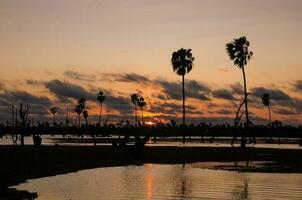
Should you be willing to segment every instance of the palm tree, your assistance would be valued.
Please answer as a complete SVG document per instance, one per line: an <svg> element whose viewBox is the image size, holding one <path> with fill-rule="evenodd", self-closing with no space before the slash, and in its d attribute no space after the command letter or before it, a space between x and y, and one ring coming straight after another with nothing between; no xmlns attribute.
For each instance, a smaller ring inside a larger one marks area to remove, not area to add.
<svg viewBox="0 0 302 200"><path fill-rule="evenodd" d="M271 116L270 105L270 97L269 93L265 93L264 95L263 93L262 100L263 105L268 107L269 119L270 126L272 126Z"/></svg>
<svg viewBox="0 0 302 200"><path fill-rule="evenodd" d="M242 69L244 85L245 114L246 118L246 130L248 131L250 120L249 120L247 92L246 80L245 71L245 66L252 56L253 54L254 53L248 50L249 46L249 41L244 36L239 38L235 39L231 42L226 44L226 50L230 58L230 59L234 61L234 65ZM245 147L246 142L244 136L242 136L241 141L241 147Z"/></svg>
<svg viewBox="0 0 302 200"><path fill-rule="evenodd" d="M138 94L135 93L130 96L131 100L131 101L134 105L134 109L135 119L135 125L137 125L137 108L136 107L138 102L138 98L139 98Z"/></svg>
<svg viewBox="0 0 302 200"><path fill-rule="evenodd" d="M54 106L55 107L51 107L50 110L51 114L52 112L53 118L53 127L55 124L55 115L57 112L58 108Z"/></svg>
<svg viewBox="0 0 302 200"><path fill-rule="evenodd" d="M85 109L85 105L86 99L85 98L81 98L78 100L78 104L84 108L82 109Z"/></svg>
<svg viewBox="0 0 302 200"><path fill-rule="evenodd" d="M80 123L81 119L80 116L83 111L83 107L81 105L77 105L74 110L75 110L75 111L78 115L78 127L80 127L81 121Z"/></svg>
<svg viewBox="0 0 302 200"><path fill-rule="evenodd" d="M83 112L84 110L85 112L85 104L86 100L85 98L81 98L78 100L78 104L75 108L75 112L78 114L78 124L79 128L81 125L81 121L80 123L81 119L80 116Z"/></svg>
<svg viewBox="0 0 302 200"><path fill-rule="evenodd" d="M182 48L176 52L173 52L172 55L171 62L173 69L173 71L177 73L178 75L182 76L182 85L183 103L183 125L185 125L185 89L184 76L192 70L193 65L194 57L192 57L191 49L184 49ZM183 144L185 141L185 137L183 134Z"/></svg>
<svg viewBox="0 0 302 200"><path fill-rule="evenodd" d="M143 109L145 105L146 107L146 102L145 102L143 97L139 97L137 103L138 105L141 109L141 121L144 126L143 112Z"/></svg>
<svg viewBox="0 0 302 200"><path fill-rule="evenodd" d="M102 106L103 102L105 99L104 93L101 91L100 90L97 96L97 100L100 104L99 120L98 124L100 125L98 126L101 126L101 122L102 112Z"/></svg>
<svg viewBox="0 0 302 200"><path fill-rule="evenodd" d="M85 108L85 110L83 110L83 116L85 120L86 124L87 127L88 123L88 112Z"/></svg>

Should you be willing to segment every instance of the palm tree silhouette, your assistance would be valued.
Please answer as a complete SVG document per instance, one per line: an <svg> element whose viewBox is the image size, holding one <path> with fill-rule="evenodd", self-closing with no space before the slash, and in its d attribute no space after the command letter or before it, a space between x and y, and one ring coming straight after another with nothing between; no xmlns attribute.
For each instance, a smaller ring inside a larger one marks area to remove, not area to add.
<svg viewBox="0 0 302 200"><path fill-rule="evenodd" d="M183 125L185 125L185 89L184 76L192 70L193 65L194 57L192 57L191 49L184 49L182 48L176 52L173 52L172 55L171 62L173 69L173 71L177 73L178 75L182 76L182 86L183 104ZM185 141L185 137L183 134L183 144Z"/></svg>
<svg viewBox="0 0 302 200"><path fill-rule="evenodd" d="M86 124L87 127L88 125L88 112L85 108L85 110L83 110L82 114L83 112L83 116L85 120Z"/></svg>
<svg viewBox="0 0 302 200"><path fill-rule="evenodd" d="M77 105L74 110L75 110L75 111L78 115L78 127L80 127L81 121L80 123L81 119L80 116L83 111L83 107L81 105Z"/></svg>
<svg viewBox="0 0 302 200"><path fill-rule="evenodd" d="M105 99L104 93L101 91L100 90L97 96L97 100L100 104L99 120L98 122L99 126L101 126L101 122L102 112L102 108L103 102Z"/></svg>
<svg viewBox="0 0 302 200"><path fill-rule="evenodd" d="M86 100L85 98L81 98L78 100L78 104L75 108L75 111L78 115L78 127L82 126L81 125L81 119L80 115L84 112L82 111L85 111L85 104Z"/></svg>
<svg viewBox="0 0 302 200"><path fill-rule="evenodd" d="M268 107L269 119L270 126L272 126L271 116L270 103L270 97L269 93L265 93L264 95L263 93L262 100L263 105Z"/></svg>
<svg viewBox="0 0 302 200"><path fill-rule="evenodd" d="M234 65L242 69L244 85L245 114L246 118L246 130L248 131L250 120L249 121L248 109L248 105L246 79L244 67L253 55L253 52L249 51L248 49L249 45L249 41L244 36L239 38L235 39L231 42L226 44L226 50L230 58L230 59L234 61ZM241 147L245 147L246 141L244 136L242 136L241 141Z"/></svg>
<svg viewBox="0 0 302 200"><path fill-rule="evenodd" d="M138 106L141 108L141 121L144 126L143 112L144 107L146 106L146 102L145 102L143 97L139 97L137 101Z"/></svg>
<svg viewBox="0 0 302 200"><path fill-rule="evenodd" d="M53 118L53 126L55 126L55 114L56 114L58 109L56 108L58 107L53 106L55 107L51 107L50 110L51 114L52 112Z"/></svg>
<svg viewBox="0 0 302 200"><path fill-rule="evenodd" d="M135 125L137 125L137 108L136 107L138 102L138 98L139 98L138 94L135 93L130 96L131 100L131 101L134 105L134 109L135 119Z"/></svg>

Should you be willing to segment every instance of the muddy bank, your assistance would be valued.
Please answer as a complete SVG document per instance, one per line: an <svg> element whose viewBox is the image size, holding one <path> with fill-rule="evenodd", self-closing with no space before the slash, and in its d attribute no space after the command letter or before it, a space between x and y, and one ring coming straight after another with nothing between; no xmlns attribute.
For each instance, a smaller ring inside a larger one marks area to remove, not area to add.
<svg viewBox="0 0 302 200"><path fill-rule="evenodd" d="M302 149L278 149L256 148L248 148L244 149L229 147L175 147L171 146L165 147L145 147L141 152L133 147L123 147L101 146L91 147L93 146L44 146L37 148L30 146L0 146L0 166L1 188L7 188L8 186L15 185L28 179L37 178L72 172L83 169L103 167L129 165L134 164L153 163L172 164L202 162L223 162L246 161L270 161L286 172L293 172L302 173ZM265 169L269 171L269 166Z"/></svg>

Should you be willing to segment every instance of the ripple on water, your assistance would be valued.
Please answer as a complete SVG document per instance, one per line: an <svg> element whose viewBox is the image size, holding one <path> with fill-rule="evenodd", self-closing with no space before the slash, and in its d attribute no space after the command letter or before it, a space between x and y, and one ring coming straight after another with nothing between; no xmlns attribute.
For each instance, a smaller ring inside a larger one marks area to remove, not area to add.
<svg viewBox="0 0 302 200"><path fill-rule="evenodd" d="M55 200L71 199L75 200L80 199L88 199L92 200L101 199L117 199L121 200L134 199L169 199L173 200L182 199L263 199L301 199L302 195L302 174L261 173L243 173L230 171L216 170L212 170L196 167L196 165L168 165L146 164L141 166L130 166L101 168L78 171L80 172L31 180L26 183L16 186L17 189L27 190L33 192L37 192L40 200L57 199Z"/></svg>

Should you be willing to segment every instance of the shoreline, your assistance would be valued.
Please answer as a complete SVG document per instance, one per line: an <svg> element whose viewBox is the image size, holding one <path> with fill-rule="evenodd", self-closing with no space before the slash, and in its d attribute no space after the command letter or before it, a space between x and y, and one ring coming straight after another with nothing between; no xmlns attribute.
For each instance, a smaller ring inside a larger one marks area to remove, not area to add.
<svg viewBox="0 0 302 200"><path fill-rule="evenodd" d="M42 146L38 148L31 146L8 146L0 146L0 156L1 160L0 165L0 189L9 187L24 182L29 179L33 179L79 171L79 170L96 168L101 167L106 167L132 165L140 165L145 163L164 164L179 164L201 162L226 162L249 161L269 161L275 164L265 167L263 172L302 173L302 149L281 149L249 147L244 149L235 147L183 147L167 146L145 147L140 154L133 146L122 147L102 146L98 146L94 147L90 146Z"/></svg>

